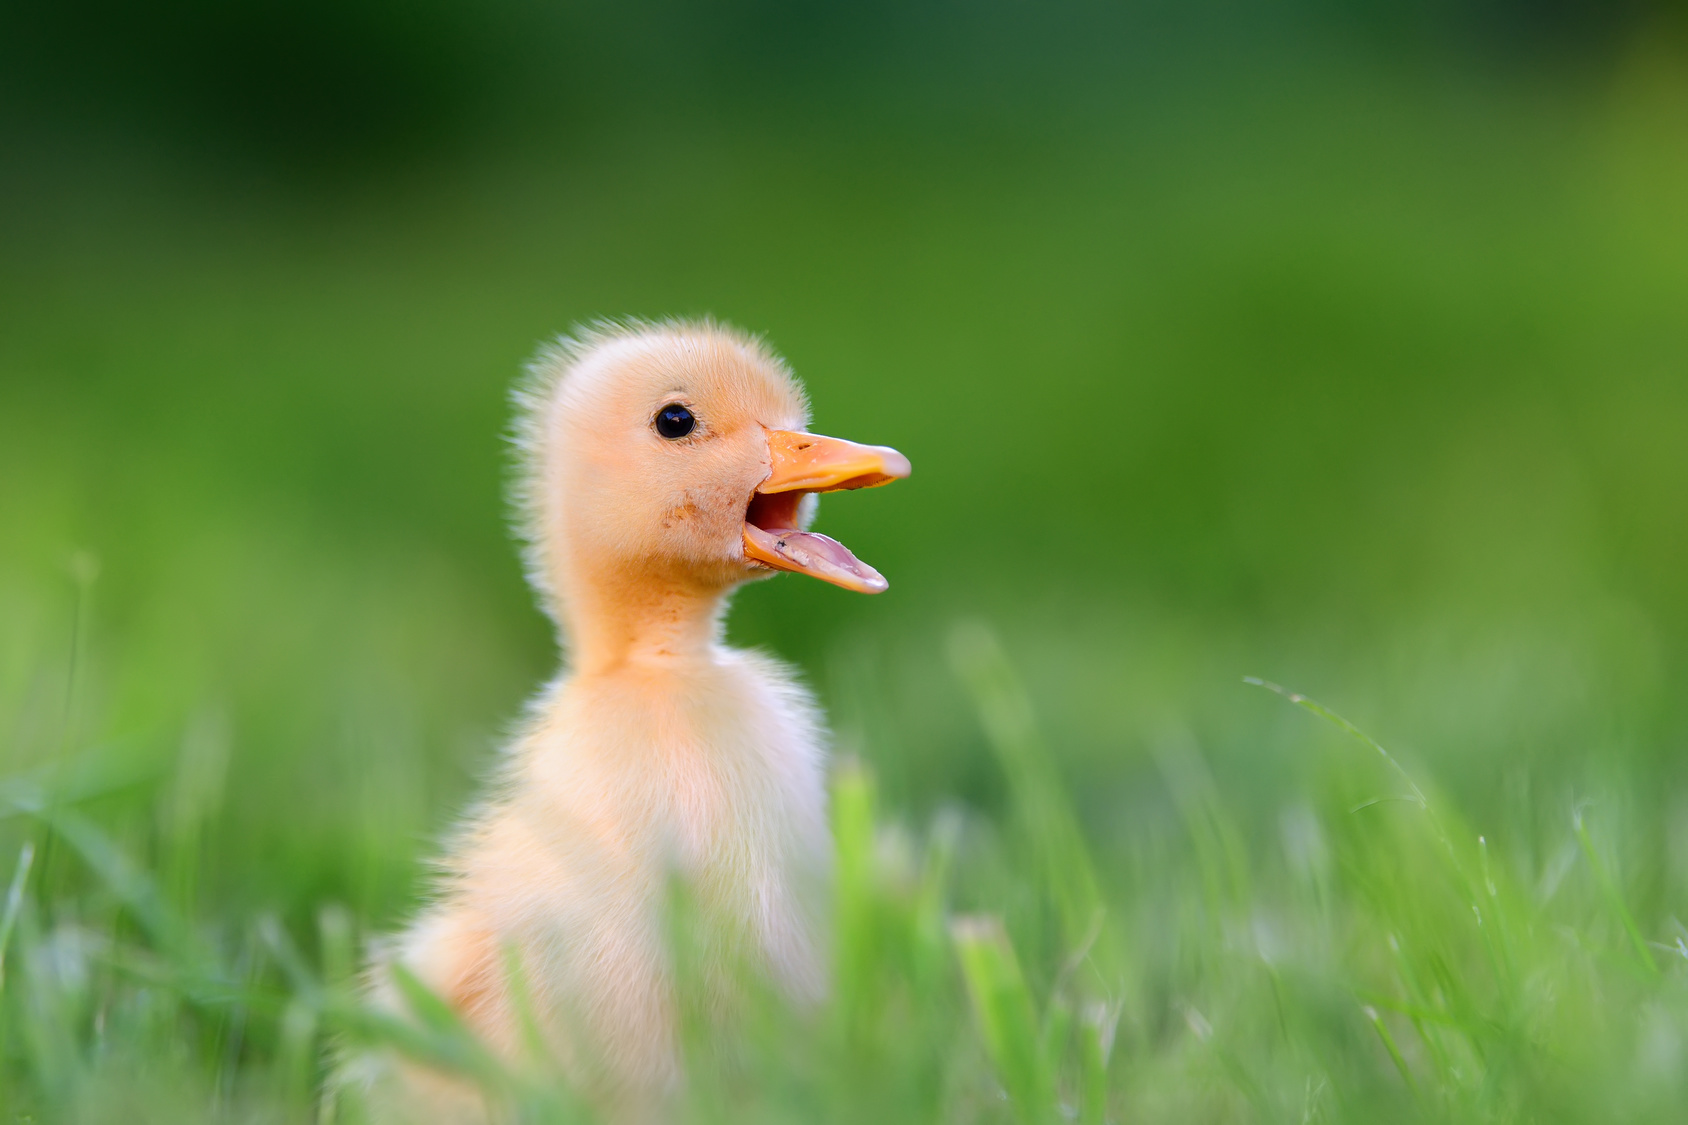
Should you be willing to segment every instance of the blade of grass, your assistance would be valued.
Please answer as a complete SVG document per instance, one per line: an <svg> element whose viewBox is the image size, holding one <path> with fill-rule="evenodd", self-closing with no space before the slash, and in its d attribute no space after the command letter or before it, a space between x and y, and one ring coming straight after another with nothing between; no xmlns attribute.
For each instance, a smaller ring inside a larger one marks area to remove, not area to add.
<svg viewBox="0 0 1688 1125"><path fill-rule="evenodd" d="M1485 903L1493 902L1493 897L1483 892L1484 886L1492 886L1492 879L1475 874L1462 858L1444 821L1410 773L1376 739L1341 715L1309 697L1258 677L1244 676L1242 682L1267 689L1332 724L1374 751L1409 789L1409 801L1421 810L1438 844L1448 872L1458 886L1476 922L1476 928L1509 1012L1516 1005L1513 975L1508 970L1511 956L1495 926L1485 924Z"/></svg>
<svg viewBox="0 0 1688 1125"><path fill-rule="evenodd" d="M0 992L4 992L6 957L11 937L22 905L24 892L34 855L34 842L26 840L21 847L14 873L5 899L4 912L0 917Z"/></svg>
<svg viewBox="0 0 1688 1125"><path fill-rule="evenodd" d="M875 953L873 900L875 795L872 774L860 763L853 760L842 763L834 774L832 810L836 856L834 883L835 905L835 949L837 984L841 1001L840 1010L848 1043L860 1048L873 1014L870 986Z"/></svg>
<svg viewBox="0 0 1688 1125"><path fill-rule="evenodd" d="M957 624L950 634L950 662L971 693L989 741L1008 780L1016 815L1038 861L1045 890L1057 909L1063 946L1069 950L1079 947L1102 904L1095 868L1051 753L1038 729L1030 699L1001 643L989 628L976 621Z"/></svg>
<svg viewBox="0 0 1688 1125"><path fill-rule="evenodd" d="M1615 880L1599 857L1587 828L1583 812L1586 803L1577 805L1573 810L1573 828L1583 852L1610 908L1623 927L1642 967L1648 975L1656 977L1659 973L1658 964L1631 913Z"/></svg>
<svg viewBox="0 0 1688 1125"><path fill-rule="evenodd" d="M1107 1117L1108 1086L1107 1065L1119 1011L1097 1001L1085 1005L1079 1025L1079 1057L1080 1091L1079 1120L1082 1125L1105 1125Z"/></svg>
<svg viewBox="0 0 1688 1125"><path fill-rule="evenodd" d="M1038 1125L1058 1119L1054 1098L1054 1082L1044 1056L1032 999L1011 943L999 919L991 916L967 916L953 920L951 931L980 1033L996 1072L1021 1121Z"/></svg>
<svg viewBox="0 0 1688 1125"><path fill-rule="evenodd" d="M1415 1098L1419 1096L1419 1088L1392 1034L1376 1009L1368 1005L1361 1010L1372 1026L1406 1085Z"/></svg>

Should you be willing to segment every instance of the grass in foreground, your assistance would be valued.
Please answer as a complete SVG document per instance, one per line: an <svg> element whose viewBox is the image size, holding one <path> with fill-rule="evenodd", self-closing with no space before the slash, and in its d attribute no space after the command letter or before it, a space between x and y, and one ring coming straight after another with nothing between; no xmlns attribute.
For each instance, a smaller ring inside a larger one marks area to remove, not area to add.
<svg viewBox="0 0 1688 1125"><path fill-rule="evenodd" d="M1010 796L1002 822L952 808L914 826L879 807L872 772L848 759L836 770L835 998L821 1014L796 1018L769 1000L746 1003L731 1037L694 1027L681 1119L701 1122L1566 1121L1677 1121L1688 1081L1688 929L1670 917L1637 916L1626 857L1645 847L1600 803L1549 810L1541 858L1486 837L1367 735L1316 702L1264 683L1307 711L1320 785L1281 816L1275 845L1253 842L1193 743L1170 738L1158 758L1179 833L1146 827L1105 848L1081 829L1013 665L988 629L964 625L951 636L952 665L971 696ZM274 916L198 918L180 907L197 849L193 776L176 777L150 828L109 816L114 790L127 784L91 755L0 786L0 810L20 836L0 915L0 1062L8 1121L313 1121L330 1115L320 1092L335 1043L376 1041L479 1077L525 1122L586 1119L542 1074L508 1072L480 1054L442 1011L408 1027L361 1010L354 987L360 921L329 901L307 927ZM1322 724L1351 735L1346 746L1317 749ZM358 1106L339 1104L337 1120L358 1120Z"/></svg>

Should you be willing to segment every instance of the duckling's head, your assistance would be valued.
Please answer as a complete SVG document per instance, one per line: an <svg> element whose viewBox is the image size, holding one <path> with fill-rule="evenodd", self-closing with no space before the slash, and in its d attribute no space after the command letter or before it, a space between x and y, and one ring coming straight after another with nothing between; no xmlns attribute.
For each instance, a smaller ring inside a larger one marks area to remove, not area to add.
<svg viewBox="0 0 1688 1125"><path fill-rule="evenodd" d="M813 517L817 492L870 487L909 475L909 462L894 450L808 434L806 395L783 361L759 340L708 321L604 326L561 341L541 354L522 397L527 474L521 490L532 578L551 602L553 617L583 588L610 585L710 594L780 569L805 573L851 590L873 594L886 589L886 580L833 539L805 531Z"/></svg>

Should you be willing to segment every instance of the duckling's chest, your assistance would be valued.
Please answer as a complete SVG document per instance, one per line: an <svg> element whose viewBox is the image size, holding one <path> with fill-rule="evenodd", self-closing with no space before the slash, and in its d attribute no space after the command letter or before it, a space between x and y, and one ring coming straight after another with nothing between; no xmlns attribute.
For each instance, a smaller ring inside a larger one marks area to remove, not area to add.
<svg viewBox="0 0 1688 1125"><path fill-rule="evenodd" d="M559 694L551 721L538 731L535 760L544 798L559 815L556 824L586 837L582 842L605 857L649 871L668 870L707 884L763 880L825 848L823 734L808 694L776 667L744 659L701 667L650 670L570 684Z"/></svg>

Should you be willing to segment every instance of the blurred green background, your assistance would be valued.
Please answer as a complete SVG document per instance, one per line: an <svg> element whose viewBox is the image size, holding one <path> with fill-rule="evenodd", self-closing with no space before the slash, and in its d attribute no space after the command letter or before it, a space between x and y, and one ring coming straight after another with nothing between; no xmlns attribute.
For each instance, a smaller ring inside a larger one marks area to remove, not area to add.
<svg viewBox="0 0 1688 1125"><path fill-rule="evenodd" d="M871 763L892 814L917 822L948 801L995 816L1007 791L944 647L955 620L988 621L1019 667L1085 825L1103 850L1178 830L1163 747L1196 745L1251 848L1269 849L1328 767L1305 717L1240 680L1254 674L1318 695L1435 779L1527 882L1544 876L1580 799L1625 833L1617 863L1649 926L1688 906L1688 27L1671 5L1459 0L1423 5L1292 3L537 4L294 0L141 6L89 1L0 8L0 771L63 788L210 926L272 912L305 928L323 902L344 903L366 929L393 927L416 898L423 861L558 655L520 575L505 505L509 387L542 340L599 316L713 315L767 336L811 388L817 431L898 446L917 468L906 485L825 501L820 522L892 581L874 600L786 576L740 593L729 630L798 664L829 706L841 749ZM90 893L90 877L60 853L35 872L44 898ZM32 827L4 822L0 867Z"/></svg>

